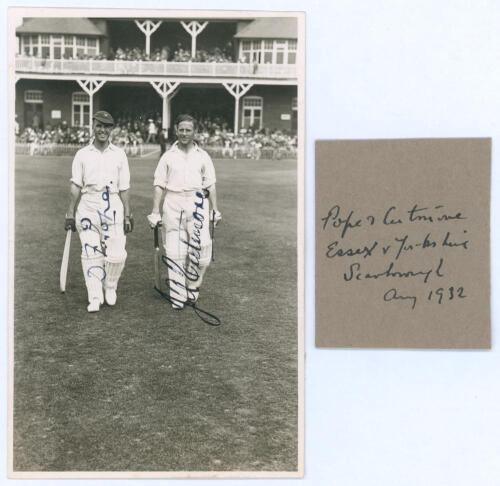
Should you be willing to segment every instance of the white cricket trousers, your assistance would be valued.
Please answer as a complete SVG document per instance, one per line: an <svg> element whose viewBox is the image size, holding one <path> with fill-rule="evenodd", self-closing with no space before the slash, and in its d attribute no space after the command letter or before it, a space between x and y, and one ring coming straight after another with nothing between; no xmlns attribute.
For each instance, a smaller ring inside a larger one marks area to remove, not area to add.
<svg viewBox="0 0 500 486"><path fill-rule="evenodd" d="M97 297L103 303L103 287L116 290L119 279L125 264L127 253L125 249L126 239L124 232L124 213L123 204L118 194L110 194L106 192L83 193L76 212L76 224L82 247L81 261L87 289L89 301Z"/></svg>
<svg viewBox="0 0 500 486"><path fill-rule="evenodd" d="M204 274L211 261L212 250L211 229L209 215L209 200L203 196L202 191L195 191L175 192L167 190L163 205L162 230L165 253L167 258L170 298L174 304L183 305L187 299L196 300Z"/></svg>

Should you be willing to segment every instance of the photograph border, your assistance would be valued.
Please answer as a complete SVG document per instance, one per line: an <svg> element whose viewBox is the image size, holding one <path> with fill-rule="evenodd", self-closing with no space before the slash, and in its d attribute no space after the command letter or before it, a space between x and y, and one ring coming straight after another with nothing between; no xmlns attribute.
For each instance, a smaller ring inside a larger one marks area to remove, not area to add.
<svg viewBox="0 0 500 486"><path fill-rule="evenodd" d="M205 10L141 9L79 8L69 7L8 7L8 125L9 129L8 140L8 207L9 213L8 235L8 322L7 331L8 353L8 443L7 447L8 477L14 479L85 479L194 478L202 479L233 478L300 478L304 476L305 434L305 414L304 410L305 394L305 254L305 129L305 27L306 15L304 11ZM297 284L297 378L298 407L297 426L297 471L165 471L145 472L141 471L43 472L26 472L14 471L13 435L14 389L14 316L15 224L15 143L14 131L16 74L15 69L15 21L28 16L45 17L100 17L117 18L122 17L147 18L152 17L215 18L236 17L242 18L269 17L293 17L297 19L298 32L297 55L298 150L297 155Z"/></svg>

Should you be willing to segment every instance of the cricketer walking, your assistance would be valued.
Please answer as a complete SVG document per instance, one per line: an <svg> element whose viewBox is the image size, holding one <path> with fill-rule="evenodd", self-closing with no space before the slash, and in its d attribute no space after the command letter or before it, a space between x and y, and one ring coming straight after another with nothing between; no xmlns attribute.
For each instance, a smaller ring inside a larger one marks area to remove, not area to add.
<svg viewBox="0 0 500 486"><path fill-rule="evenodd" d="M199 296L200 287L205 273L211 261L212 243L210 232L210 219L216 224L221 220L221 214L218 210L215 182L216 178L214 166L210 156L194 140L196 128L196 120L189 115L179 115L175 125L177 140L170 149L163 154L154 173L153 205L152 212L147 218L153 229L158 223L162 223L164 247L168 265L168 278L170 293L170 300L174 309L182 309L187 301L196 302ZM162 215L160 215L160 202L165 192Z"/></svg>
<svg viewBox="0 0 500 486"><path fill-rule="evenodd" d="M133 218L131 212L129 199L130 177L128 160L125 151L109 142L111 131L114 125L113 117L106 111L97 111L93 117L93 142L78 151L73 159L70 189L70 201L65 219L65 229L77 230L79 235L82 247L81 260L88 296L88 312L97 312L104 301L111 306L115 305L117 298L117 285L127 257L125 234L133 231Z"/></svg>

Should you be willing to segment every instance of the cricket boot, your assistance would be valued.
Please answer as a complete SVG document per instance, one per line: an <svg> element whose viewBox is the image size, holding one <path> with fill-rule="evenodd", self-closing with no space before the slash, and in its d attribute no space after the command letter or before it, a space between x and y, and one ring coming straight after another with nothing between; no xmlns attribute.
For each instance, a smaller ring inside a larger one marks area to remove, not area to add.
<svg viewBox="0 0 500 486"><path fill-rule="evenodd" d="M108 305L113 306L116 304L117 296L116 292L119 279L125 265L125 260L117 261L113 261L106 258L105 265L106 275L104 285L104 293L106 302Z"/></svg>
<svg viewBox="0 0 500 486"><path fill-rule="evenodd" d="M103 281L105 275L104 262L104 258L101 256L88 257L82 255L81 259L84 276L87 289L89 304L87 308L88 312L95 312L99 311L100 306L104 301L102 280Z"/></svg>

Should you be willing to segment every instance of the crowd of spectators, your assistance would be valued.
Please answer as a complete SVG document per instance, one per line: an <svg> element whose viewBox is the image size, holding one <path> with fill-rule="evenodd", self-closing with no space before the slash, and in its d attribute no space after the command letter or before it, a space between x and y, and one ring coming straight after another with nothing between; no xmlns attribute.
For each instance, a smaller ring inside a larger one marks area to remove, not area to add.
<svg viewBox="0 0 500 486"><path fill-rule="evenodd" d="M222 49L217 47L210 49L197 49L195 57L191 57L191 51L179 47L174 53L172 58L168 60L175 62L206 62L229 63L234 62L230 52L226 49Z"/></svg>
<svg viewBox="0 0 500 486"><path fill-rule="evenodd" d="M199 124L195 140L212 155L217 158L282 159L296 156L297 142L297 136L281 130L243 128L236 134L232 131L223 117L199 117ZM167 131L161 129L161 117L157 115L148 118L134 118L125 116L117 117L115 126L110 134L112 143L124 149L129 156L141 155L145 144L160 144L162 153L173 141L173 135L169 138ZM64 121L56 126L47 125L44 129L28 127L21 133L16 133L16 141L21 144L27 144L29 155L57 153L56 147L61 145L76 146L88 144L91 140L91 135L87 127L70 126Z"/></svg>
<svg viewBox="0 0 500 486"><path fill-rule="evenodd" d="M145 50L138 47L126 48L119 47L115 50L111 48L106 59L111 60L148 61L166 61L171 60L170 50L166 45L165 47L153 49L149 55L147 54Z"/></svg>
<svg viewBox="0 0 500 486"><path fill-rule="evenodd" d="M158 61L181 62L205 62L232 63L234 60L229 47L223 48L216 47L207 49L198 49L195 56L193 57L190 49L185 49L179 44L174 51L168 46L164 46L160 48L154 48L148 56L144 48L137 47L124 47L110 48L107 54L101 53L92 55L81 52L74 57L68 54L64 53L62 57L67 60L116 60L139 61ZM34 57L23 52L22 56L27 57ZM244 62L244 60L238 60L238 62Z"/></svg>
<svg viewBox="0 0 500 486"><path fill-rule="evenodd" d="M216 157L237 159L246 158L257 160L262 158L271 159L276 159L287 158L296 156L297 143L297 137L289 134L285 131L264 129L260 130L247 129L243 128L236 134L224 128L210 132L206 130L202 130L198 131L196 139L199 144Z"/></svg>
<svg viewBox="0 0 500 486"><path fill-rule="evenodd" d="M48 125L43 129L39 128L27 127L21 132L16 134L16 142L28 145L30 155L42 154L49 154L53 152L54 145L85 145L89 143L91 138L90 133L87 127L81 127L75 126L71 127L64 122L54 127Z"/></svg>

